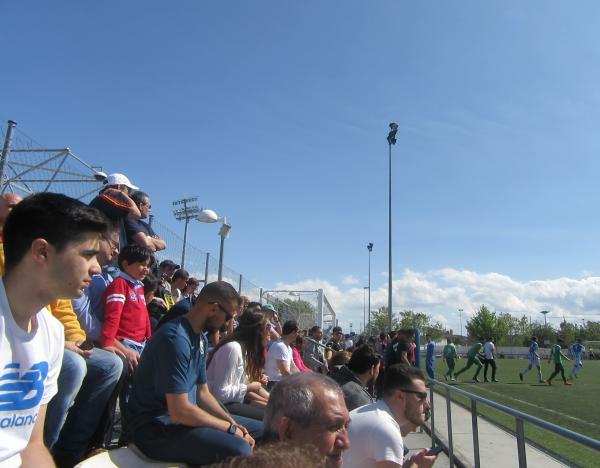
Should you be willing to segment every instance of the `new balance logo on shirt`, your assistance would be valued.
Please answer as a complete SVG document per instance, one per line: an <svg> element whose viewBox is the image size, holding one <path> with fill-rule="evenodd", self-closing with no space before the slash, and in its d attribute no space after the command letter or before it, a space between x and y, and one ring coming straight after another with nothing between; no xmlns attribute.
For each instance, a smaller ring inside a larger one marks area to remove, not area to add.
<svg viewBox="0 0 600 468"><path fill-rule="evenodd" d="M48 364L45 360L35 364L20 376L20 363L10 363L6 365L0 378L0 411L17 411L26 410L38 406L44 394L44 385L48 372Z"/></svg>

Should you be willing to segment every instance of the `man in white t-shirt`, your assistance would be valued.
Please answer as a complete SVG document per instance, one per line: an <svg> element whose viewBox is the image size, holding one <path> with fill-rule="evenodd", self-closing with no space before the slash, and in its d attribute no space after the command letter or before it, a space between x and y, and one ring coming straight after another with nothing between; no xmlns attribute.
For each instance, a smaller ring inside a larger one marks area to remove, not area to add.
<svg viewBox="0 0 600 468"><path fill-rule="evenodd" d="M485 359L484 364L484 382L489 382L487 375L488 366L492 366L492 373L491 378L492 382L499 382L496 378L496 372L495 351L495 347L492 336L487 338L485 345L484 343L483 350Z"/></svg>
<svg viewBox="0 0 600 468"><path fill-rule="evenodd" d="M425 423L430 408L427 398L428 393L425 384L425 376L421 370L401 364L396 364L386 369L383 392L383 399L371 404L360 407L350 412L351 423L349 427L350 447L345 456L344 468L393 467L401 467L405 464L403 437ZM424 449L411 457L407 464L421 468L430 468L436 460L436 456L427 455L428 449Z"/></svg>
<svg viewBox="0 0 600 468"><path fill-rule="evenodd" d="M43 430L47 405L56 392L64 346L64 331L60 322L50 315L45 306L58 299L79 297L90 282L92 275L101 272L96 258L100 235L108 229L104 216L97 210L67 196L50 193L41 193L29 197L14 207L4 226L5 275L0 283L0 465L4 467L31 466L39 467L54 466L53 460L43 442Z"/></svg>
<svg viewBox="0 0 600 468"><path fill-rule="evenodd" d="M268 388L271 388L284 377L300 371L293 362L293 356L291 347L291 343L295 342L298 334L298 326L296 321L286 321L283 326L281 338L270 346L265 365L265 372L269 379Z"/></svg>

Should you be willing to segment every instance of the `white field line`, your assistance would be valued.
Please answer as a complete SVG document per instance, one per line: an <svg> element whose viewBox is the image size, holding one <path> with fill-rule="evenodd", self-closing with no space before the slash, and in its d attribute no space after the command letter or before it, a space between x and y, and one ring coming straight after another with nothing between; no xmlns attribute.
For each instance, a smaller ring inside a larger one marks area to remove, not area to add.
<svg viewBox="0 0 600 468"><path fill-rule="evenodd" d="M595 428L600 428L600 424L598 424L591 422L551 409L537 405L533 403L502 394L484 387L483 385L479 384L467 384L469 385L488 392L499 396L506 399L509 399L522 404L531 406L538 409L573 421L579 423L585 424L591 426Z"/></svg>

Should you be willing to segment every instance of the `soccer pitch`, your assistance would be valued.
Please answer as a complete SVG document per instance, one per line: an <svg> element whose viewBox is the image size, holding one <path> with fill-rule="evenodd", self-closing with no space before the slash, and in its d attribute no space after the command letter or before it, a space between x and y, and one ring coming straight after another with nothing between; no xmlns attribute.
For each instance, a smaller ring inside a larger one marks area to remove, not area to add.
<svg viewBox="0 0 600 468"><path fill-rule="evenodd" d="M552 386L538 383L535 365L521 383L518 373L527 366L527 359L498 359L496 378L501 381L497 383L473 383L472 378L475 372L474 366L460 376L458 382L448 382L466 391L494 401L596 439L600 439L600 361L584 361L584 366L577 379L573 379L573 386L565 386L559 375L553 379ZM525 435L528 440L560 457L570 466L600 467L600 453L599 453L525 422ZM514 418L479 403L478 410L482 416L514 432L515 428ZM435 363L436 377L443 382L443 375L447 369L443 360L438 358ZM543 361L542 366L543 379L545 379L554 371L554 365ZM572 366L571 362L565 361L565 373L568 379ZM457 361L456 371L460 370L466 363L466 358ZM456 397L457 402L466 405L466 398ZM483 381L483 368L478 378ZM491 366L488 370L488 378L491 379Z"/></svg>

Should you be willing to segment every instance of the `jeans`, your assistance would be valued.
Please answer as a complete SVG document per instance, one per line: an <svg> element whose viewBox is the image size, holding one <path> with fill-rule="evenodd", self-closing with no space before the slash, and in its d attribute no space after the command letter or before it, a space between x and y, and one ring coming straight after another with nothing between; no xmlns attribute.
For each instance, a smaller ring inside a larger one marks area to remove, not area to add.
<svg viewBox="0 0 600 468"><path fill-rule="evenodd" d="M176 424L163 425L156 423L151 423L137 429L133 436L135 445L147 456L155 460L184 463L195 466L211 464L225 459L232 456L248 455L252 452L249 444L241 438L216 429L201 427L193 427ZM262 436L262 422L238 416L234 416L235 421L247 428L252 437L259 440Z"/></svg>
<svg viewBox="0 0 600 468"><path fill-rule="evenodd" d="M131 440L131 436L130 417L128 411L128 403L131 392L134 374L128 374L121 388L119 395L119 403L121 418L121 434L119 440L119 445L127 445ZM127 339L122 339L122 344L135 351L141 356L142 353L145 347L145 343L139 343L135 341Z"/></svg>
<svg viewBox="0 0 600 468"><path fill-rule="evenodd" d="M48 405L48 413L52 419L46 419L45 432L46 443L56 452L78 461L85 455L89 444L97 429L111 395L121 375L123 367L122 361L117 355L99 348L94 348L90 357L86 359L74 352L65 349L63 361L63 366L59 375L58 386L58 393ZM72 392L76 385L78 391Z"/></svg>
<svg viewBox="0 0 600 468"><path fill-rule="evenodd" d="M426 371L430 379L435 379L434 370L434 362L432 361L426 361Z"/></svg>
<svg viewBox="0 0 600 468"><path fill-rule="evenodd" d="M47 409L44 427L44 441L46 446L51 450L58 439L69 409L80 389L87 372L87 367L84 358L72 351L65 349L63 355L62 366L57 380L58 392L48 404Z"/></svg>

